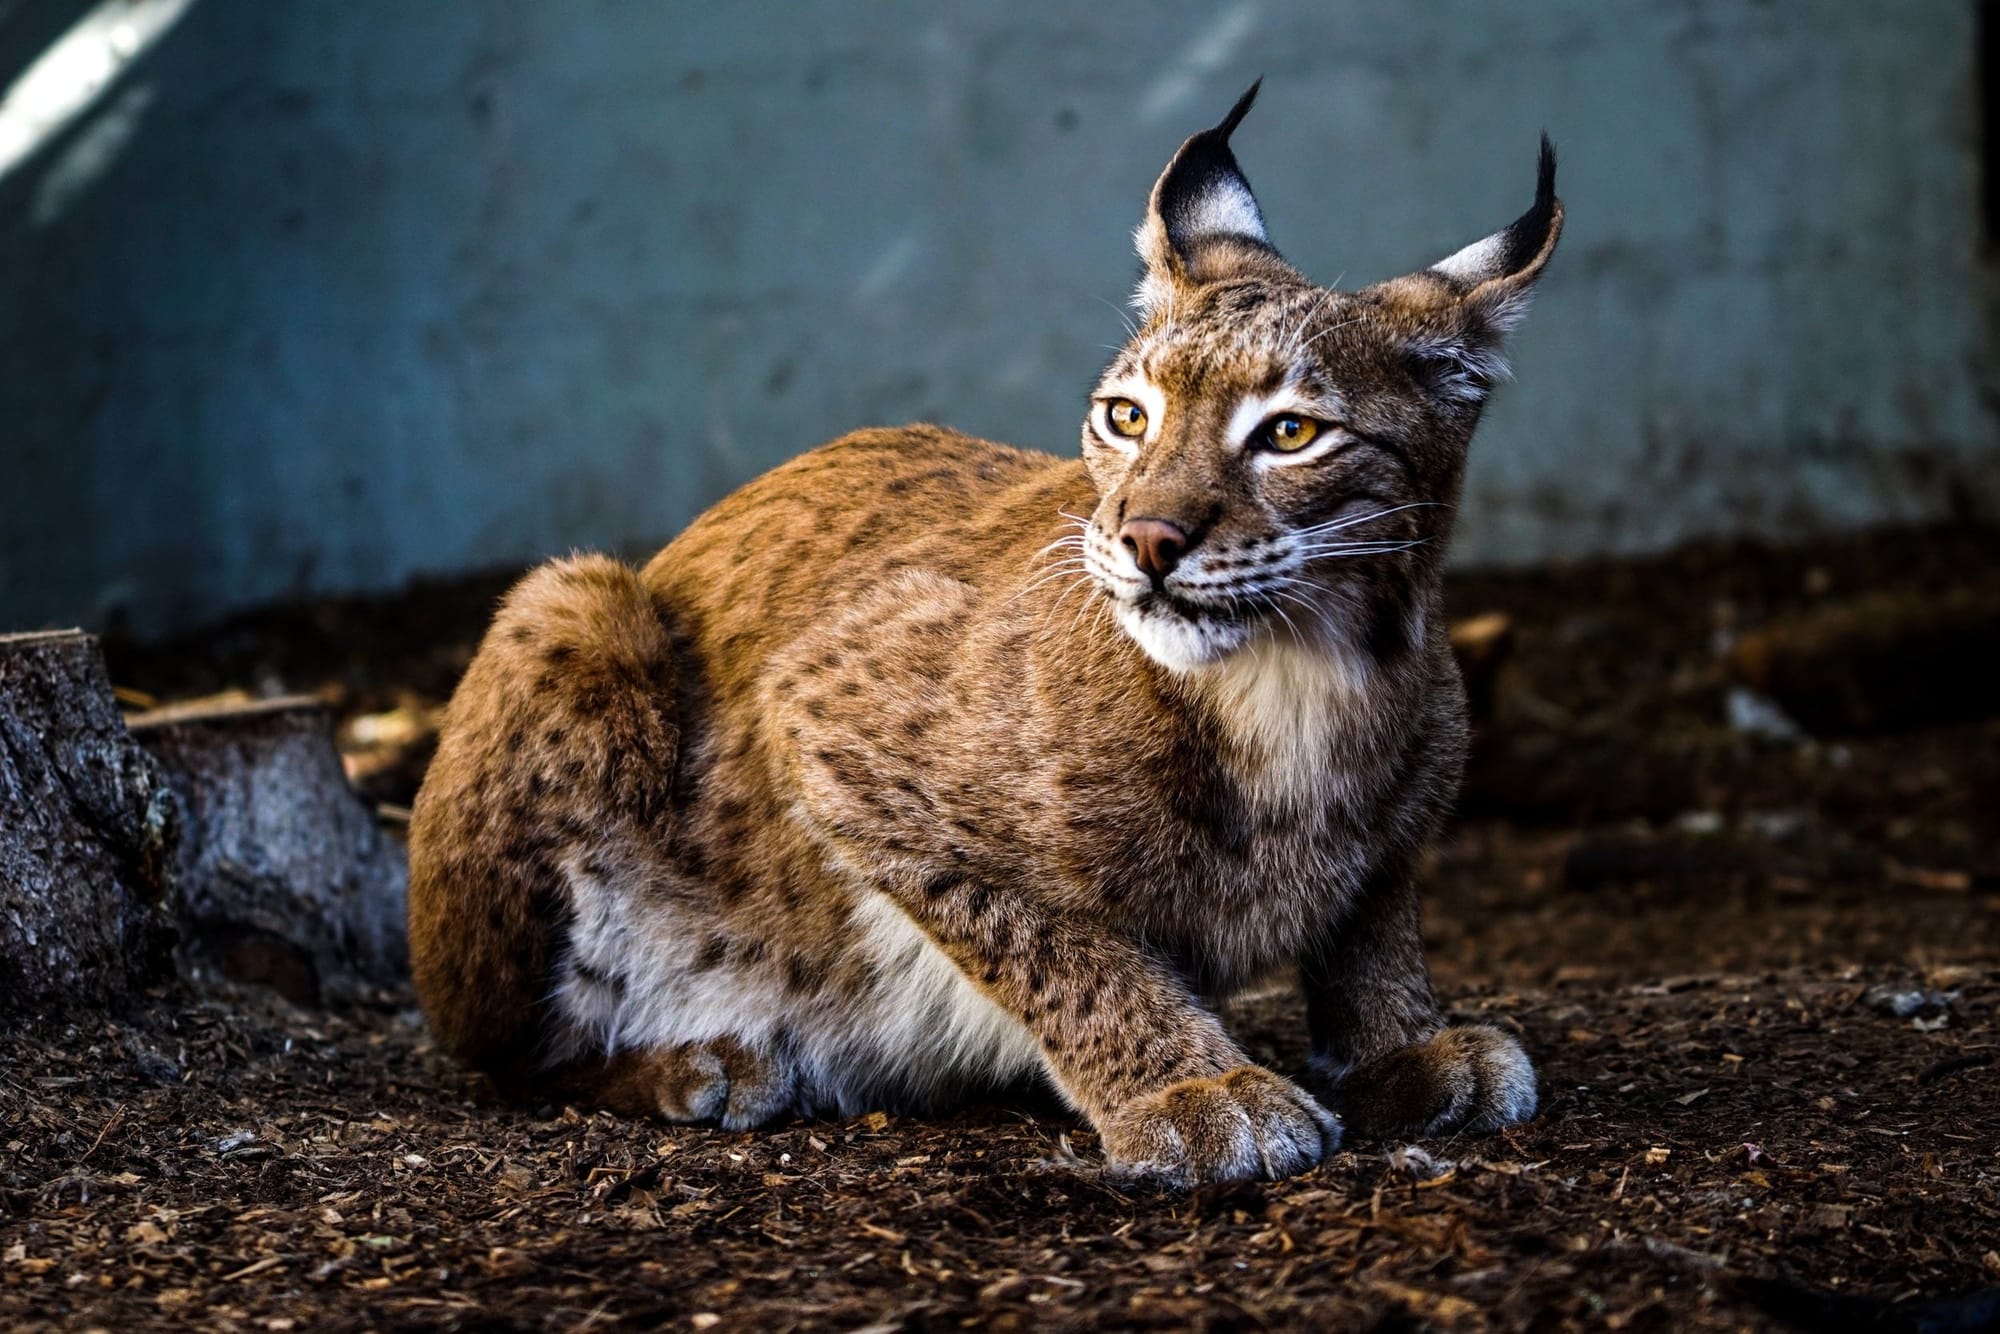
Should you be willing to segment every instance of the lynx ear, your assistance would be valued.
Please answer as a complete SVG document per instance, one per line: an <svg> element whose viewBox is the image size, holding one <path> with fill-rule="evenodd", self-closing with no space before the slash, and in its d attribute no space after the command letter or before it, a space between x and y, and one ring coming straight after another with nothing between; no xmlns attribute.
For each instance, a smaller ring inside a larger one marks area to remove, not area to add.
<svg viewBox="0 0 2000 1334"><path fill-rule="evenodd" d="M1153 309L1175 282L1208 282L1224 276L1248 259L1276 259L1276 253L1269 245L1261 210L1229 147L1229 138L1252 106L1261 85L1261 78L1244 93L1220 123L1187 139L1154 185L1146 218L1134 237L1147 271L1133 302L1142 309Z"/></svg>
<svg viewBox="0 0 2000 1334"><path fill-rule="evenodd" d="M1554 193L1555 154L1546 133L1541 138L1535 199L1531 207L1510 225L1462 249L1420 273L1379 285L1370 291L1383 306L1400 314L1411 329L1410 343L1421 374L1444 398L1481 401L1493 382L1509 374L1499 343L1524 317L1535 284L1554 251L1562 229L1565 209Z"/></svg>
<svg viewBox="0 0 2000 1334"><path fill-rule="evenodd" d="M1463 286L1461 300L1467 307L1483 312L1498 334L1508 332L1525 313L1527 298L1557 244L1563 221L1563 206L1553 193L1556 162L1552 144L1545 133L1541 138L1535 200L1531 207L1508 227L1454 253L1429 270Z"/></svg>

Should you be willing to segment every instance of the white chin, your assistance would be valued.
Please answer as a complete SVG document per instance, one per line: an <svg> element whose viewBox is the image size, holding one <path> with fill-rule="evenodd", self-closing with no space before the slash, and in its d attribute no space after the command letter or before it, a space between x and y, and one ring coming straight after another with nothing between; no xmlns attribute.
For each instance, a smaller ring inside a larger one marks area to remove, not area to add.
<svg viewBox="0 0 2000 1334"><path fill-rule="evenodd" d="M1248 641L1250 632L1241 625L1189 620L1170 610L1138 607L1119 602L1115 615L1120 626L1154 662L1173 672L1186 672L1215 664Z"/></svg>

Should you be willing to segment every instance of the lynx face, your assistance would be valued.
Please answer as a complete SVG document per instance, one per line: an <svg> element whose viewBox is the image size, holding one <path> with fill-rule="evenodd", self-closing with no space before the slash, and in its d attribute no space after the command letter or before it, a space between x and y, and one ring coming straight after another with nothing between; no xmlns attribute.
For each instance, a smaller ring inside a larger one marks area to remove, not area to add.
<svg viewBox="0 0 2000 1334"><path fill-rule="evenodd" d="M1174 670L1200 669L1266 636L1380 660L1422 639L1422 607L1412 594L1441 558L1462 476L1465 449L1490 385L1506 373L1497 342L1517 318L1560 230L1561 210L1552 193L1553 162L1545 143L1536 204L1512 226L1420 273L1351 293L1315 287L1278 256L1226 141L1257 92L1254 87L1219 127L1192 137L1161 176L1137 240L1148 269L1135 299L1143 323L1099 379L1082 432L1086 463L1102 499L1080 537L1085 569L1114 603L1118 622L1155 662Z"/></svg>
<svg viewBox="0 0 2000 1334"><path fill-rule="evenodd" d="M1434 442L1452 437L1452 404L1434 404L1396 356L1391 334L1366 300L1298 283L1251 278L1219 283L1186 295L1171 319L1154 320L1114 361L1095 391L1084 437L1087 460L1102 495L1086 548L1092 574L1115 600L1119 623L1160 664L1179 669L1213 662L1265 633L1316 639L1344 632L1342 584L1378 585L1448 527L1448 499L1457 491L1457 453Z"/></svg>

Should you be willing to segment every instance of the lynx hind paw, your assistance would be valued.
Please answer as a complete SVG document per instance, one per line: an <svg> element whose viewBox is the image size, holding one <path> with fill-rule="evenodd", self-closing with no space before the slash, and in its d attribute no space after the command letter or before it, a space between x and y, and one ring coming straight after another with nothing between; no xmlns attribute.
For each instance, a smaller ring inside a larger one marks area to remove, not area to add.
<svg viewBox="0 0 2000 1334"><path fill-rule="evenodd" d="M733 1038L723 1037L675 1046L664 1051L654 1060L650 1083L653 1108L665 1119L681 1122L712 1122L730 1130L754 1128L785 1116L795 1108L795 1082L790 1072L774 1053L757 1051Z"/></svg>
<svg viewBox="0 0 2000 1334"><path fill-rule="evenodd" d="M1133 1102L1108 1118L1101 1131L1108 1164L1114 1174L1180 1188L1211 1182L1283 1178L1314 1166L1340 1143L1340 1122L1304 1090L1259 1066L1242 1066L1218 1078L1184 1080Z"/></svg>
<svg viewBox="0 0 2000 1334"><path fill-rule="evenodd" d="M1532 1064L1515 1037L1493 1026L1467 1025L1445 1028L1426 1041L1385 1053L1357 1065L1339 1084L1337 1102L1351 1127L1371 1136L1424 1138L1453 1131L1484 1133L1531 1118L1537 1107L1536 1077Z"/></svg>

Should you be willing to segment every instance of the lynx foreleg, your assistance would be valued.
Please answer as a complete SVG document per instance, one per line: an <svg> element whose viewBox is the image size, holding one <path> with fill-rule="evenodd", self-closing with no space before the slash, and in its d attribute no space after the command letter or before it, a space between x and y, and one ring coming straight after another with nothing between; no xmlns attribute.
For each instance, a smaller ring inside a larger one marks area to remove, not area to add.
<svg viewBox="0 0 2000 1334"><path fill-rule="evenodd" d="M1422 946L1420 901L1406 873L1384 876L1318 941L1301 966L1315 1070L1334 1091L1332 1099L1349 1125L1371 1136L1429 1136L1453 1130L1487 1131L1528 1119L1537 1106L1535 1071L1516 1039L1500 1029L1482 1025L1447 1025L1433 997Z"/></svg>
<svg viewBox="0 0 2000 1334"><path fill-rule="evenodd" d="M1306 1092L1250 1062L1169 968L1132 942L1102 927L1052 912L1021 892L945 874L902 896L901 904L971 981L1030 1030L1042 1047L1048 1071L1063 1092L1097 1127L1113 1170L1184 1186L1206 1181L1286 1176L1310 1167L1338 1143L1339 1123Z"/></svg>

